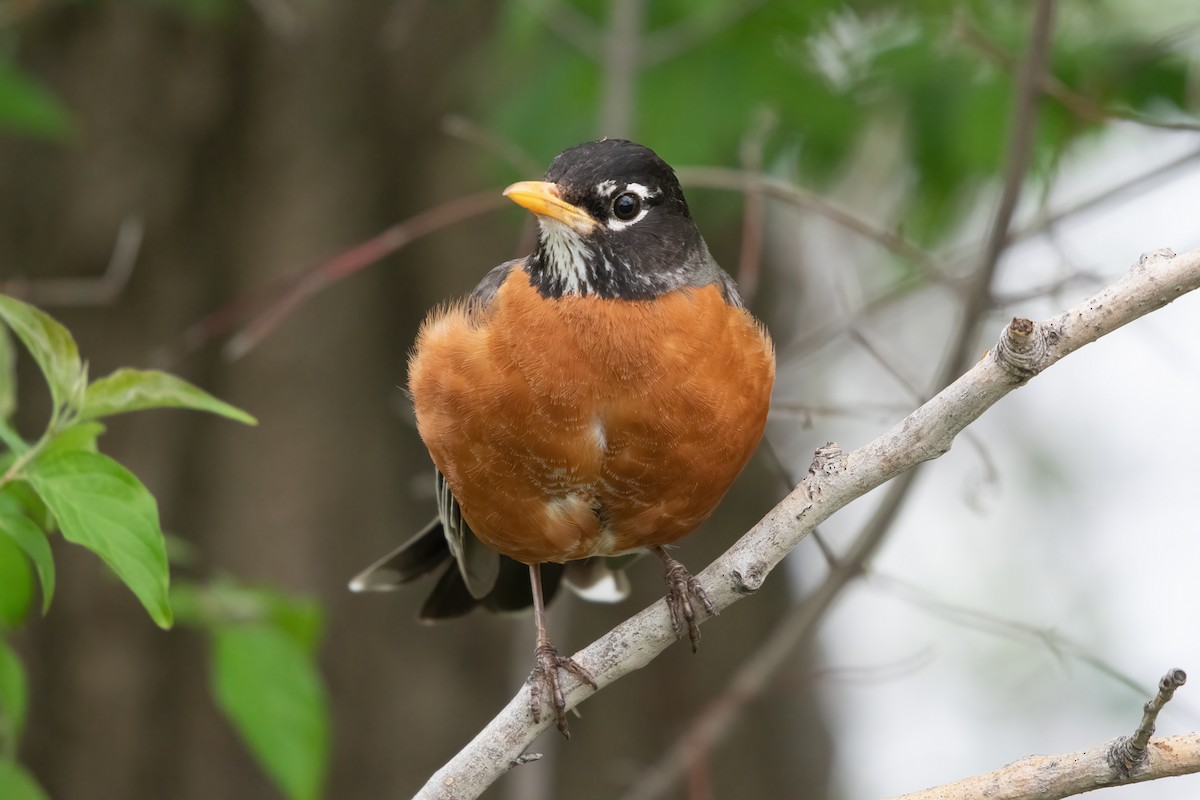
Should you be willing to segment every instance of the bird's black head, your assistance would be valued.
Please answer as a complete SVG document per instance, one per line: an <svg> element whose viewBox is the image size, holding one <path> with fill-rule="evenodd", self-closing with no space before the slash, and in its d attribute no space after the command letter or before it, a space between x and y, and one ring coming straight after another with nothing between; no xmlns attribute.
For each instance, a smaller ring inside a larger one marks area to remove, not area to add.
<svg viewBox="0 0 1200 800"><path fill-rule="evenodd" d="M627 140L605 139L574 146L555 157L542 181L520 182L509 187L504 194L539 217L539 241L527 264L532 281L544 296L593 295L606 298L647 299L687 286L700 286L728 279L712 259L693 220L674 171L650 149Z"/></svg>

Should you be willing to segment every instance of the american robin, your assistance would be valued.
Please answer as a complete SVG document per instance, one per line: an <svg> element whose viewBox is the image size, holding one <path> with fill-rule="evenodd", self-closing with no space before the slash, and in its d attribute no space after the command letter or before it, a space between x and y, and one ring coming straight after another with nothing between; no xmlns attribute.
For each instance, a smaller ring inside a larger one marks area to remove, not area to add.
<svg viewBox="0 0 1200 800"><path fill-rule="evenodd" d="M663 548L693 531L712 512L753 453L764 431L775 368L772 342L761 324L746 310L734 281L714 261L693 220L674 171L650 149L626 140L606 139L573 146L555 158L542 181L516 182L504 193L537 216L539 237L531 255L493 268L465 300L428 314L409 360L408 382L419 432L435 463L439 517L419 534L354 578L354 590L390 589L446 564L420 616L427 620L458 616L479 605L498 611L533 607L537 636L530 702L533 718L540 721L543 695L554 709L558 730L568 733L560 669L594 686L590 673L549 643L543 608L562 582L601 600L620 594L624 578L609 567L646 549L663 561L672 626L697 646L697 606L713 615L715 609L696 579Z"/></svg>

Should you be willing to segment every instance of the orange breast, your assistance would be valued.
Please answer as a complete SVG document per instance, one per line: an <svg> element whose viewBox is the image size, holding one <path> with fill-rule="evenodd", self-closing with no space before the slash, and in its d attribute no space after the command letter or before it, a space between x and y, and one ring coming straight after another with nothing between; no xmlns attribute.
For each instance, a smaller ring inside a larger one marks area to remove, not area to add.
<svg viewBox="0 0 1200 800"><path fill-rule="evenodd" d="M420 435L478 537L495 550L524 563L560 562L669 543L689 533L712 512L755 450L764 429L774 377L774 355L769 336L747 311L727 305L715 286L677 291L651 301L612 300L594 297L542 298L530 284L527 273L516 267L485 310L472 311L462 304L431 313L422 326L408 371Z"/></svg>

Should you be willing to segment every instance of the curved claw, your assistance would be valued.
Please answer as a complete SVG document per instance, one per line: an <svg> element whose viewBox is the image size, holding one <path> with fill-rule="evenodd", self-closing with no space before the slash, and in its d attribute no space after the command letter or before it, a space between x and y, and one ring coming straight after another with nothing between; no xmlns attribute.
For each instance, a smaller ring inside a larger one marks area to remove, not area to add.
<svg viewBox="0 0 1200 800"><path fill-rule="evenodd" d="M543 693L549 695L549 704L554 711L557 728L566 738L570 738L566 717L566 704L565 693L559 677L559 671L564 670L571 673L579 680L595 689L597 685L589 672L571 658L561 655L548 641L538 645L535 651L535 666L530 678L530 711L535 722L541 722L542 702Z"/></svg>
<svg viewBox="0 0 1200 800"><path fill-rule="evenodd" d="M672 558L661 548L655 548L656 554L662 559L665 568L664 577L667 588L666 600L670 612L672 625L677 637L682 638L685 625L690 640L693 653L697 652L700 636L697 617L693 601L699 601L709 616L717 616L718 612L705 591L696 579L683 564Z"/></svg>

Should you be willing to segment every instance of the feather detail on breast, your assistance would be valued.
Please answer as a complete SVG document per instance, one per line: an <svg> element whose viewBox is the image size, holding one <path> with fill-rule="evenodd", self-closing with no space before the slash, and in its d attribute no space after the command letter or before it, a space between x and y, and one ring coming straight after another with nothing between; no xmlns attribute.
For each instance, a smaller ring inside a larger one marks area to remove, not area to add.
<svg viewBox="0 0 1200 800"><path fill-rule="evenodd" d="M768 335L746 310L727 303L719 286L689 287L646 301L570 296L550 299L539 295L522 268L512 268L487 303L455 305L432 314L423 325L408 370L420 434L479 539L500 552L525 563L574 560L668 543L690 532L713 510L755 449L764 428L774 374L774 354Z"/></svg>

